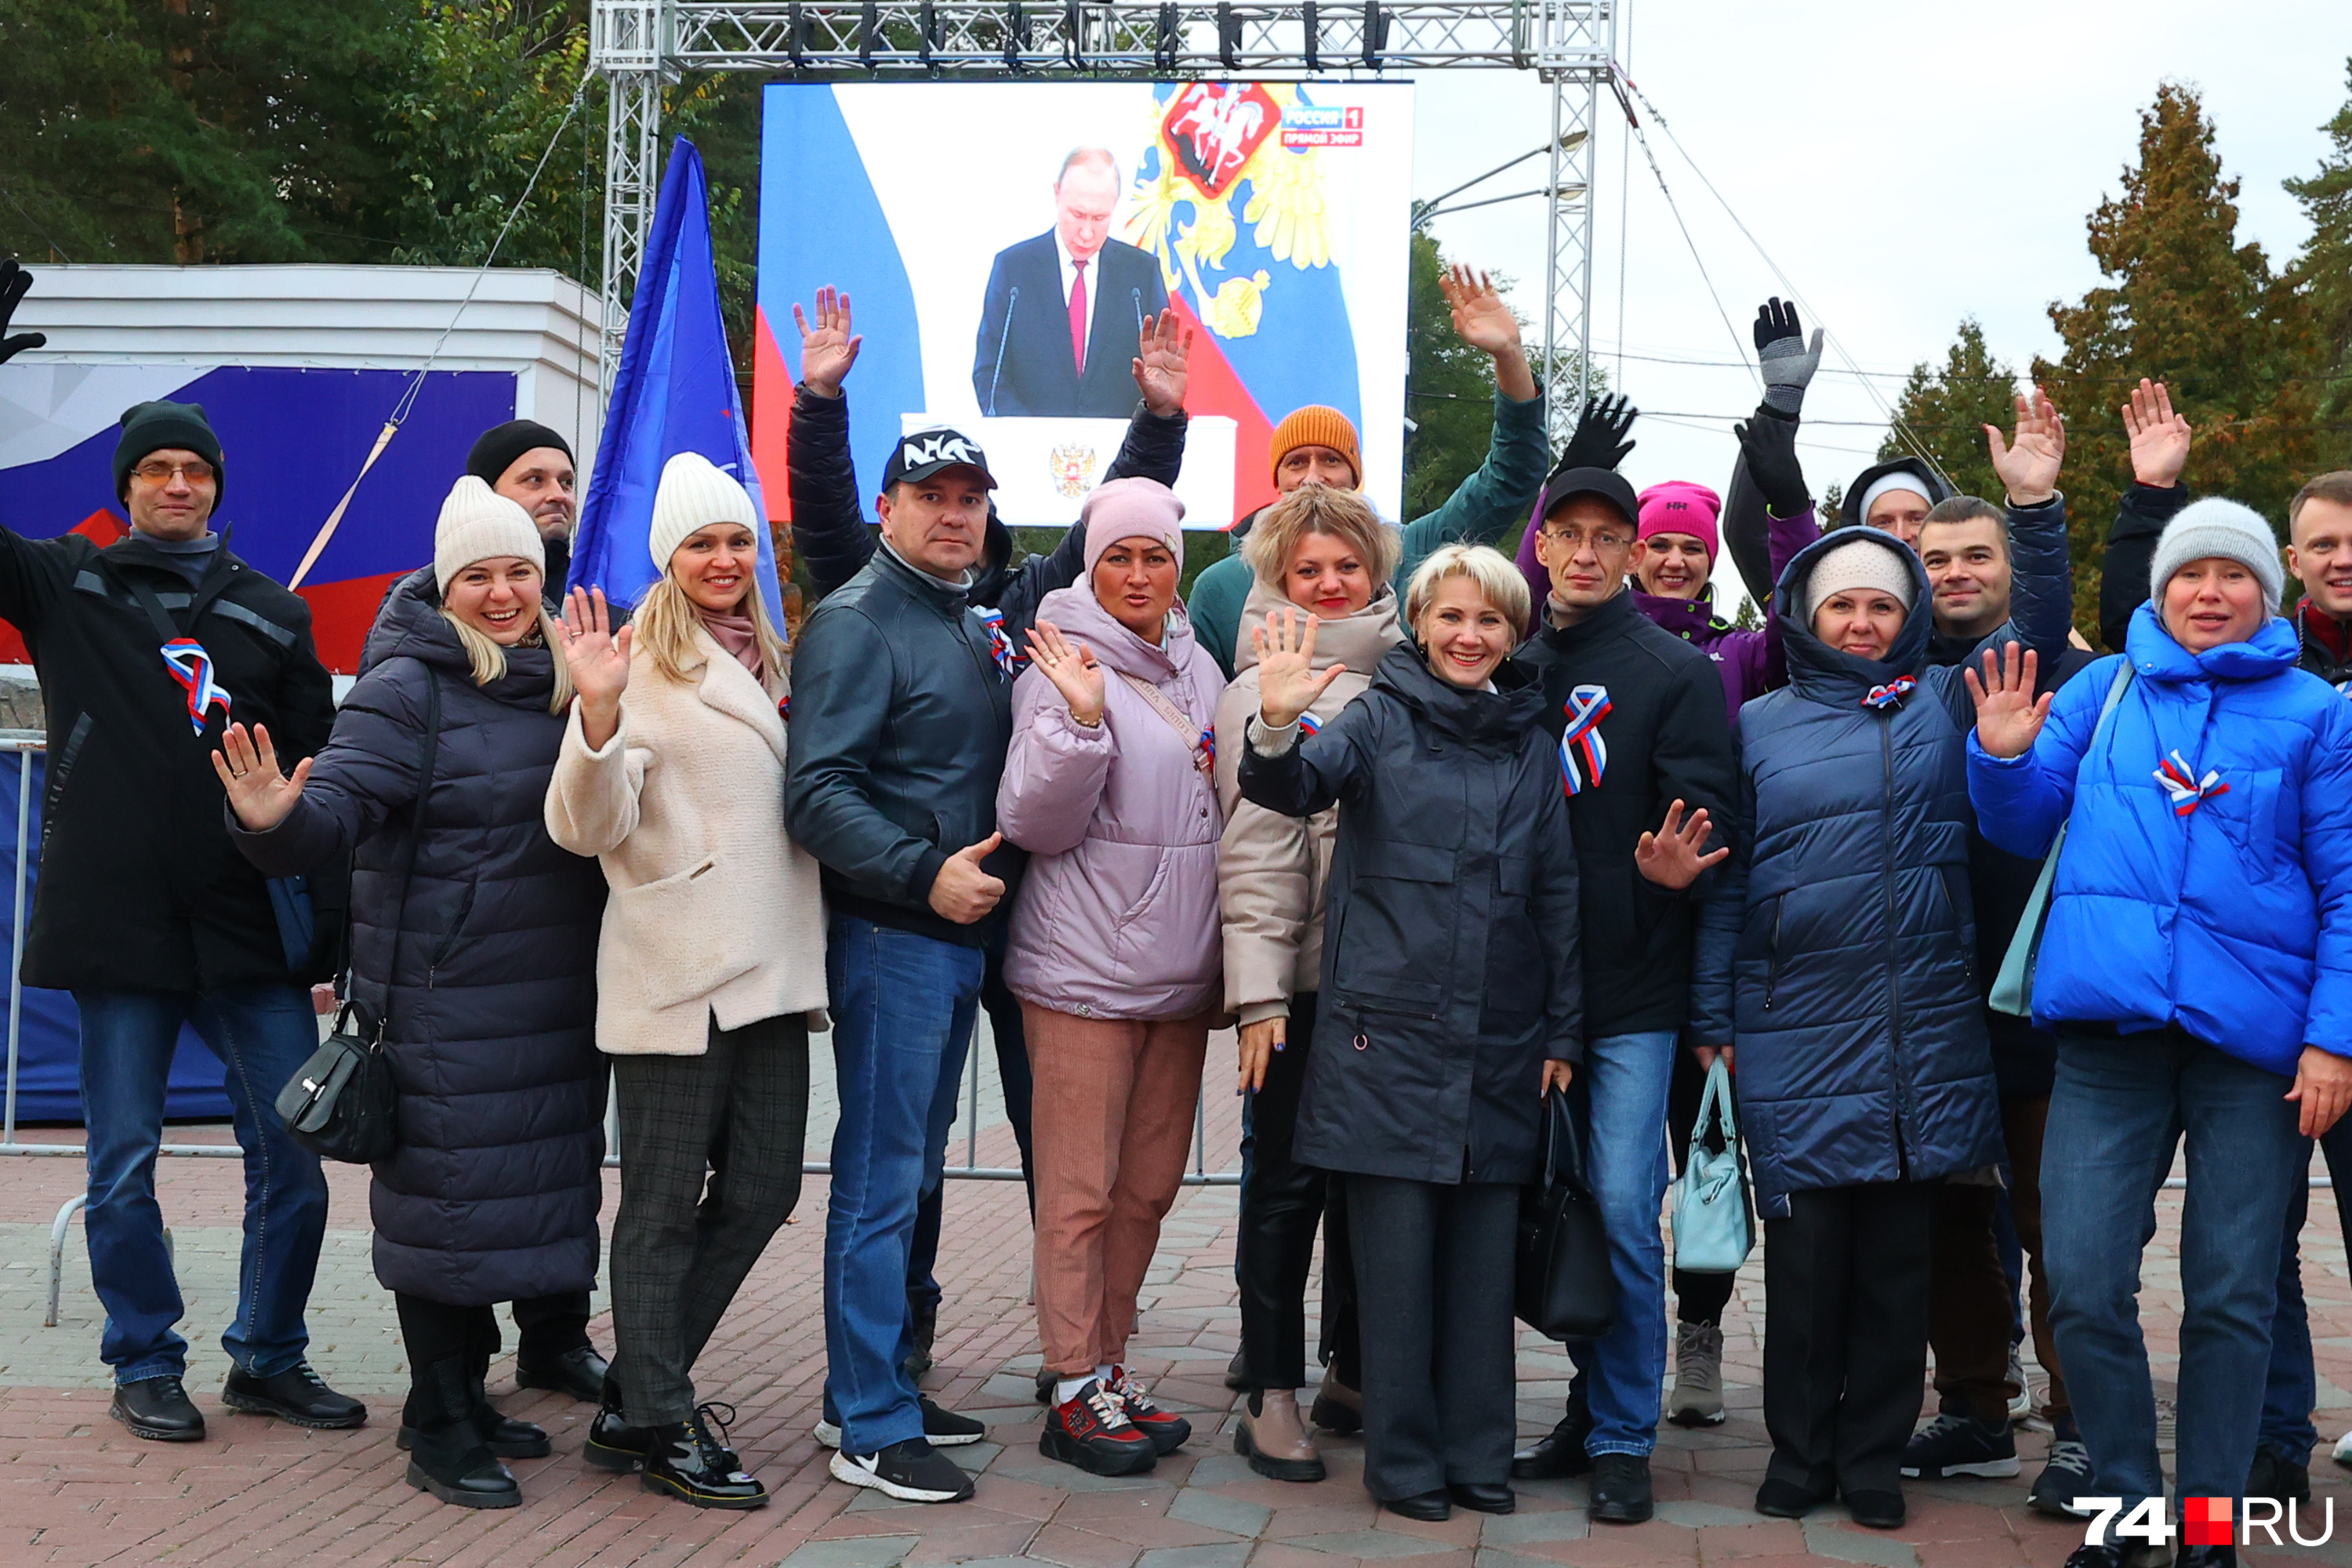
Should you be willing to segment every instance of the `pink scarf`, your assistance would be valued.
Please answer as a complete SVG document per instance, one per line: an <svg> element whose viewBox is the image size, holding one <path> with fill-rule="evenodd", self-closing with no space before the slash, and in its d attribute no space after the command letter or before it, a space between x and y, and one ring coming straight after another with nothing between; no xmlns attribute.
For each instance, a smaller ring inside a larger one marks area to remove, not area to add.
<svg viewBox="0 0 2352 1568"><path fill-rule="evenodd" d="M757 679L764 681L765 674L755 623L749 615L721 615L697 607L697 614L703 626L719 645Z"/></svg>

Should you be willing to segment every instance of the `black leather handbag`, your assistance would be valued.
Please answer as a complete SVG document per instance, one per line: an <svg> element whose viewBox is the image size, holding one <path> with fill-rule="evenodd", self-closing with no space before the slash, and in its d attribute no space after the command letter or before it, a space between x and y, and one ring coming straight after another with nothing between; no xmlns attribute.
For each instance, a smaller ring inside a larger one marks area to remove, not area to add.
<svg viewBox="0 0 2352 1568"><path fill-rule="evenodd" d="M1565 1092L1556 1089L1546 1096L1542 1166L1537 1182L1523 1189L1518 1221L1515 1315L1549 1338L1562 1342L1598 1340L1610 1332L1615 1315L1615 1289L1600 1210L1587 1180L1583 1134Z"/></svg>
<svg viewBox="0 0 2352 1568"><path fill-rule="evenodd" d="M278 1093L275 1107L292 1139L321 1158L353 1163L373 1163L388 1156L396 1145L396 1090L384 1045L388 1018L374 1019L373 1037L352 1027L355 1006L346 1000L332 1032ZM394 938L387 984L387 1015L391 980L395 977L407 895L413 878L436 757L440 714L438 677L428 672L425 731L417 789L399 897L394 904Z"/></svg>

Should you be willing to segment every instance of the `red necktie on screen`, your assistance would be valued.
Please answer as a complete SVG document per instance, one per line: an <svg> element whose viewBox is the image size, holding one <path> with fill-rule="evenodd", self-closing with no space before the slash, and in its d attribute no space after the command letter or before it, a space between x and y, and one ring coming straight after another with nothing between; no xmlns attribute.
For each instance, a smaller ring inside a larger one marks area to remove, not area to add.
<svg viewBox="0 0 2352 1568"><path fill-rule="evenodd" d="M1075 366L1082 376L1085 368L1088 311L1088 295L1084 274L1086 260L1073 260L1076 273L1069 298L1069 321Z"/></svg>

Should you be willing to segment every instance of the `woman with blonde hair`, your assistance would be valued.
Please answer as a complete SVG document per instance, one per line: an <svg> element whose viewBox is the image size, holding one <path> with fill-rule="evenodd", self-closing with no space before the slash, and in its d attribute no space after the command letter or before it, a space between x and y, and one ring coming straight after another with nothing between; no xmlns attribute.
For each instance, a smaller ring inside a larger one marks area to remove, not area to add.
<svg viewBox="0 0 2352 1568"><path fill-rule="evenodd" d="M1217 703L1217 782L1225 825L1218 858L1226 1006L1241 1018L1239 1089L1250 1095L1251 1160L1242 1195L1237 1257L1243 1328L1239 1378L1249 1394L1234 1447L1261 1475L1300 1482L1322 1479L1326 1470L1297 1405L1305 1378L1305 1290L1327 1199L1324 1335L1330 1362L1311 1414L1324 1426L1350 1433L1361 1426L1351 1274L1339 1191L1320 1170L1292 1158L1292 1137L1318 1014L1324 893L1338 813L1295 819L1243 800L1237 784L1241 732L1261 701L1255 645L1245 637L1237 653L1238 674ZM1379 659L1405 638L1391 584L1402 542L1358 492L1308 484L1264 511L1242 548L1255 574L1243 614L1244 627L1260 627L1288 607L1318 616L1318 668L1345 665L1309 718L1325 723L1362 693Z"/></svg>
<svg viewBox="0 0 2352 1568"><path fill-rule="evenodd" d="M690 1369L747 1274L799 1197L808 1089L808 1023L826 1006L824 923L816 863L787 837L783 821L785 653L756 585L758 514L742 485L690 452L667 463L656 497L648 548L664 573L635 608L634 625L615 630L601 592L572 591L562 645L578 692L543 808L549 832L565 848L599 858L613 890L597 948L596 1045L613 1058L624 1162L612 1258L615 1358L584 1457L608 1470L642 1469L645 1488L708 1508L755 1509L767 1494L710 1428L728 1406L698 1404Z"/></svg>
<svg viewBox="0 0 2352 1568"><path fill-rule="evenodd" d="M1527 583L1508 559L1486 547L1444 546L1417 571L1405 603L1415 642L1389 648L1362 695L1308 734L1300 722L1345 671L1316 659L1320 618L1285 609L1279 626L1255 628L1261 710L1238 736L1240 790L1263 808L1301 819L1339 806L1328 894L1332 934L1322 952L1318 1014L1294 1134L1294 1159L1342 1175L1356 1269L1364 1373L1365 1487L1390 1510L1421 1521L1444 1520L1455 1505L1493 1514L1512 1512L1514 1240L1521 1186L1537 1177L1544 1096L1567 1083L1582 1050L1577 865L1540 679L1511 656L1529 618Z"/></svg>
<svg viewBox="0 0 2352 1568"><path fill-rule="evenodd" d="M605 889L593 867L551 842L540 814L572 691L550 644L561 630L542 602L543 543L524 509L470 475L458 480L440 511L432 573L413 574L394 592L371 642L374 661L343 702L326 748L283 777L268 731L232 725L215 759L236 824L234 841L265 876L297 875L354 854L351 998L362 1037L383 1041L397 1092L398 1146L373 1167L370 1195L376 1276L394 1293L413 1380L400 1434L410 1484L448 1502L477 1508L517 1507L520 1490L499 1459L548 1454L545 1431L502 1416L488 1404L482 1379L500 1341L491 1306L514 1300L525 1320L587 1299L597 1269L604 1075L592 1039L596 1000L590 956Z"/></svg>

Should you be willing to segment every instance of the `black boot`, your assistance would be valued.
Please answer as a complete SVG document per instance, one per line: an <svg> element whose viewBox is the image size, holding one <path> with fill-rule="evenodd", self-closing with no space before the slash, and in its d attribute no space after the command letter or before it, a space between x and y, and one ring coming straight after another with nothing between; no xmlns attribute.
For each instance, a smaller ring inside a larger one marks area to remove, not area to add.
<svg viewBox="0 0 2352 1568"><path fill-rule="evenodd" d="M608 1375L603 1401L591 1425L583 1450L583 1458L589 1466L616 1473L625 1473L641 1468L654 1435L650 1428L627 1425L623 1414L622 1394L616 1380Z"/></svg>
<svg viewBox="0 0 2352 1568"><path fill-rule="evenodd" d="M520 1506L520 1495L518 1482L487 1447L474 1419L470 1370L466 1362L451 1358L417 1369L409 1405L413 1436L406 1475L407 1483L447 1502L469 1508L503 1509Z"/></svg>
<svg viewBox="0 0 2352 1568"><path fill-rule="evenodd" d="M665 1424L649 1428L641 1479L644 1489L677 1497L698 1507L743 1510L764 1507L769 1498L762 1483L742 1470L739 1457L710 1434L710 1423L716 1419L722 1428L733 1415L732 1407L705 1404L686 1422ZM723 1420L717 1415L721 1409L728 1413Z"/></svg>

